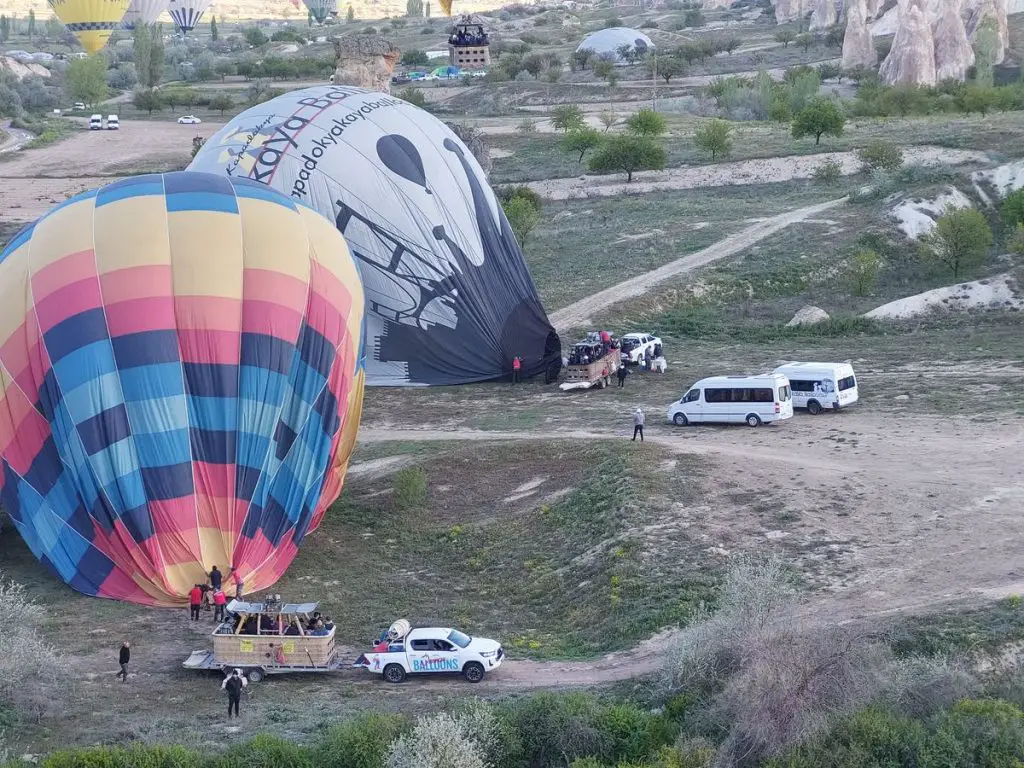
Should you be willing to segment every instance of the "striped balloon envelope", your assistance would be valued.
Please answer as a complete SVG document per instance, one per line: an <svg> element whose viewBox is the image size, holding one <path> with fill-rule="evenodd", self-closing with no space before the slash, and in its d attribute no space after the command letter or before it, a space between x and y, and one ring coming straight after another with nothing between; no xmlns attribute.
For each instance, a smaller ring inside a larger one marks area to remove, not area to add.
<svg viewBox="0 0 1024 768"><path fill-rule="evenodd" d="M153 605L179 605L212 567L237 568L248 592L271 586L288 567L305 535L315 529L340 491L360 420L363 387L362 348L363 296L358 274L342 235L322 216L257 182L192 172L133 177L70 199L18 235L0 255L0 500L32 552L70 586L83 593Z"/></svg>
<svg viewBox="0 0 1024 768"><path fill-rule="evenodd" d="M137 24L153 24L168 7L168 0L132 0L122 22L122 28L133 31Z"/></svg>
<svg viewBox="0 0 1024 768"><path fill-rule="evenodd" d="M130 0L47 0L57 17L76 37L88 53L94 53L104 47L114 30L120 28L122 20L129 6Z"/></svg>
<svg viewBox="0 0 1024 768"><path fill-rule="evenodd" d="M194 29L199 23L205 10L211 5L212 0L169 0L167 9L177 28L184 34Z"/></svg>

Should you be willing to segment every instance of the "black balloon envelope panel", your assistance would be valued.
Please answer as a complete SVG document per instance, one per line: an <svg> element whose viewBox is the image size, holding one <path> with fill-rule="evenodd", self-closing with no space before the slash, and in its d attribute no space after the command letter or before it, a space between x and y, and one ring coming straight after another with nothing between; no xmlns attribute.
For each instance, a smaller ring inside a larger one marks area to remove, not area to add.
<svg viewBox="0 0 1024 768"><path fill-rule="evenodd" d="M242 113L211 138L198 153L190 168L247 177L269 185L330 218L344 235L359 266L366 299L367 384L373 386L456 384L493 379L510 374L512 358L519 355L527 375L541 372L560 359L559 340L547 318L511 228L475 157L448 127L425 111L389 95L346 86L322 86L285 94Z"/></svg>

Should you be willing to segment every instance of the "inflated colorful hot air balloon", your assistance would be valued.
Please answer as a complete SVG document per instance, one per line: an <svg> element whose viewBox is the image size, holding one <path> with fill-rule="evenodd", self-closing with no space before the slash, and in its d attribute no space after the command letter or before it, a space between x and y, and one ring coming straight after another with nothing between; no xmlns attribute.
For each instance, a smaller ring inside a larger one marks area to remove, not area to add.
<svg viewBox="0 0 1024 768"><path fill-rule="evenodd" d="M288 93L247 110L209 139L197 154L189 168L257 180L312 206L340 228L359 265L367 302L367 384L381 386L458 384L509 377L514 356L520 356L524 375L556 371L561 361L560 341L547 318L512 230L474 155L450 128L426 111L386 94L345 86L321 86Z"/></svg>
<svg viewBox="0 0 1024 768"><path fill-rule="evenodd" d="M205 10L210 6L212 0L169 0L167 9L177 28L184 34L194 29L199 23Z"/></svg>
<svg viewBox="0 0 1024 768"><path fill-rule="evenodd" d="M446 16L451 16L451 9L453 0L439 0L439 4Z"/></svg>
<svg viewBox="0 0 1024 768"><path fill-rule="evenodd" d="M177 605L213 565L238 568L248 592L266 588L279 578L339 492L355 438L362 403L361 328L364 304L357 270L341 234L317 213L258 183L202 173L180 172L129 178L68 200L18 235L0 255L0 501L33 553L74 589L87 594L154 605Z"/></svg>
<svg viewBox="0 0 1024 768"><path fill-rule="evenodd" d="M153 24L168 7L169 0L132 0L122 22L123 29L133 30L137 24Z"/></svg>
<svg viewBox="0 0 1024 768"><path fill-rule="evenodd" d="M337 10L337 0L302 0L315 20L319 23L323 23L327 17Z"/></svg>
<svg viewBox="0 0 1024 768"><path fill-rule="evenodd" d="M94 53L104 47L114 29L118 29L131 0L47 0L57 17L76 37L88 53Z"/></svg>

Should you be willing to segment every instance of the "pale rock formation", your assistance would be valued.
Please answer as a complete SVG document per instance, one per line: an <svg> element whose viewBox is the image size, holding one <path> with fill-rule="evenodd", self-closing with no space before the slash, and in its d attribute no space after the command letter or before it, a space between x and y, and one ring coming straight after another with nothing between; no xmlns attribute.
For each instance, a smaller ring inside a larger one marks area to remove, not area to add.
<svg viewBox="0 0 1024 768"><path fill-rule="evenodd" d="M813 0L813 8L809 28L812 31L823 30L835 25L837 22L837 14L834 0Z"/></svg>
<svg viewBox="0 0 1024 768"><path fill-rule="evenodd" d="M354 35L346 37L333 39L336 56L336 68L334 79L335 85L350 85L390 94L391 74L401 55L400 49L386 39L370 35Z"/></svg>
<svg viewBox="0 0 1024 768"><path fill-rule="evenodd" d="M945 7L940 10L937 18L933 23L933 33L935 49L935 75L938 82L948 78L964 81L968 69L974 64L975 55L962 20L960 11L961 0L945 0Z"/></svg>
<svg viewBox="0 0 1024 768"><path fill-rule="evenodd" d="M0 56L0 71L5 71L11 73L16 79L20 80L33 75L45 78L51 78L51 72L40 64L32 63L23 63L13 58L5 56Z"/></svg>
<svg viewBox="0 0 1024 768"><path fill-rule="evenodd" d="M702 0L702 7L707 10L727 9L731 8L732 0Z"/></svg>
<svg viewBox="0 0 1024 768"><path fill-rule="evenodd" d="M994 64L1003 63L1009 43L1008 16L1008 0L967 0L963 9L963 14L966 18L966 28L971 41L975 39L978 31L985 19L991 19L995 22L998 32L998 42L993 60Z"/></svg>
<svg viewBox="0 0 1024 768"><path fill-rule="evenodd" d="M879 73L881 80L887 85L915 85L934 86L936 82L935 59L935 47L932 28L924 12L914 0L904 0L900 6L899 22L890 53L881 66Z"/></svg>
<svg viewBox="0 0 1024 768"><path fill-rule="evenodd" d="M873 69L877 63L877 53L871 33L866 21L867 11L867 0L849 0L847 11L847 22L842 51L842 67L845 71L864 67Z"/></svg>
<svg viewBox="0 0 1024 768"><path fill-rule="evenodd" d="M773 0L776 19L778 24L785 24L803 18L808 12L809 0Z"/></svg>
<svg viewBox="0 0 1024 768"><path fill-rule="evenodd" d="M809 325L814 325L826 321L830 319L829 315L821 308L812 305L808 305L801 308L787 324L787 327L791 327Z"/></svg>
<svg viewBox="0 0 1024 768"><path fill-rule="evenodd" d="M883 5L883 0L867 0L866 5L866 19L873 19L877 17Z"/></svg>

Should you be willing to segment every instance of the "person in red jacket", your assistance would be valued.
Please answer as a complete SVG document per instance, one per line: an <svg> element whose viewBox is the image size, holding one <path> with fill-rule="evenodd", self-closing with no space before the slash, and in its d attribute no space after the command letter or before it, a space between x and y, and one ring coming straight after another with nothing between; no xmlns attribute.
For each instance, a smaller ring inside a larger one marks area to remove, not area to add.
<svg viewBox="0 0 1024 768"><path fill-rule="evenodd" d="M519 382L520 378L521 364L521 360L518 355L513 358L512 365L512 383L514 384Z"/></svg>
<svg viewBox="0 0 1024 768"><path fill-rule="evenodd" d="M214 615L214 619L216 622L220 622L224 621L225 617L226 596L222 589L219 587L213 590Z"/></svg>
<svg viewBox="0 0 1024 768"><path fill-rule="evenodd" d="M194 621L199 621L200 617L200 611L203 595L203 591L200 585L197 583L189 593L190 613L190 619Z"/></svg>

